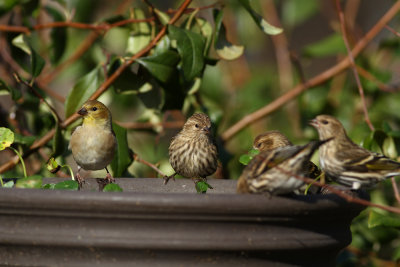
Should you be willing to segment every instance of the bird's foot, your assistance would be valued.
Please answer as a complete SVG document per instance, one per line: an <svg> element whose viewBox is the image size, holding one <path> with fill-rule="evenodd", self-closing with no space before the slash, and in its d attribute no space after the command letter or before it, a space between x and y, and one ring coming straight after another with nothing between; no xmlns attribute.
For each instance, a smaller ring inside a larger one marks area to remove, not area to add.
<svg viewBox="0 0 400 267"><path fill-rule="evenodd" d="M115 179L112 177L110 173L107 173L106 177L104 179L100 178L97 178L96 180L99 186L99 191L103 191L104 187L107 185L115 182Z"/></svg>
<svg viewBox="0 0 400 267"><path fill-rule="evenodd" d="M175 181L175 177L176 173L174 173L174 174L169 176L165 176L163 177L164 183L165 186L171 178L174 182Z"/></svg>
<svg viewBox="0 0 400 267"><path fill-rule="evenodd" d="M81 190L83 185L85 182L85 180L81 177L79 173L78 172L75 176L75 178L78 183L78 190Z"/></svg>

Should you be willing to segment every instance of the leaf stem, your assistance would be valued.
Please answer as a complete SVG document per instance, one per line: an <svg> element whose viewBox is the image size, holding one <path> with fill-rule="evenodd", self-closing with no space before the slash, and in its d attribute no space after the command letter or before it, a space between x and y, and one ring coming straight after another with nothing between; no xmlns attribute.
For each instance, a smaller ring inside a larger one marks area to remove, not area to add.
<svg viewBox="0 0 400 267"><path fill-rule="evenodd" d="M24 175L25 179L27 176L25 164L23 159L20 153L14 148L10 146L9 148L13 150L16 153L20 160L23 168Z"/></svg>

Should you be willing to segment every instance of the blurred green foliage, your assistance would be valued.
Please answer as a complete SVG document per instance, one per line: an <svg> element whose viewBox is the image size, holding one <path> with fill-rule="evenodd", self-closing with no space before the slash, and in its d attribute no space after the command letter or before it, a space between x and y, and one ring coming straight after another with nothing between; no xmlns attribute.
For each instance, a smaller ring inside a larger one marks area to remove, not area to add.
<svg viewBox="0 0 400 267"><path fill-rule="evenodd" d="M271 1L244 1L226 1L224 8L219 5L186 13L176 24L167 26L166 34L149 53L141 57L123 71L99 99L111 109L119 144L117 156L112 164L112 171L115 176L136 177L154 177L158 175L150 168L132 161L132 150L147 161L157 164L162 171L168 174L173 172L168 162L168 147L170 139L180 128L163 127L162 123L178 121L196 111L209 113L218 142L224 178L237 179L243 168L238 158L251 148L254 137L264 131L278 129L298 145L317 138L317 133L307 124L309 120L322 113L334 115L342 122L353 140L367 148L396 159L400 148L399 75L400 38L384 29L367 49L356 58L370 118L377 131L371 132L365 122L358 90L351 71L342 72L315 88L311 88L282 108L242 130L230 140L224 142L219 138L224 131L245 116L265 106L297 84L319 74L345 57L346 53L335 8L331 1L303 0ZM0 14L3 24L26 27L32 32L2 31L0 37L3 45L0 57L0 125L11 129L15 134L13 148L26 153L34 142L56 128L56 136L44 146L43 152L55 157L61 166L69 162L74 167L67 145L72 129L78 125L79 121L62 128L56 117L29 88L13 79L16 73L35 88L57 111L61 118L68 117L132 56L148 45L174 13L166 10L179 7L178 1L151 1L155 6L154 15L143 1L61 1L10 0L0 2ZM338 266L378 266L388 262L392 264L400 258L399 216L368 208L352 223L353 243L339 258ZM354 14L349 17L348 38L352 47L394 3L390 0L372 1L358 1L358 5L346 5L351 1L342 1L345 14ZM46 159L34 152L27 165L29 177L18 180L16 187L38 187L76 190L77 184L73 181L61 184L42 185L40 178L54 175L46 168ZM371 201L397 207L390 181L385 181L371 191ZM50 27L45 30L34 30L35 26L52 22L72 22L96 25L98 30L75 27ZM276 50L287 46L291 58L284 75ZM106 24L119 23L125 20L150 18L155 15L157 19L102 28ZM22 177L22 172L18 167L2 174L4 178ZM282 28L287 44L267 34L279 32ZM194 1L190 7L204 7L215 2L207 1ZM11 156L10 150L0 152L1 165ZM399 29L398 15L391 21L390 26ZM111 185L106 191L120 191ZM251 153L240 161L249 162ZM280 24L273 20L274 14L280 19ZM197 188L201 191L208 190L206 186ZM288 88L280 88L285 82ZM125 126L133 123L137 126Z"/></svg>

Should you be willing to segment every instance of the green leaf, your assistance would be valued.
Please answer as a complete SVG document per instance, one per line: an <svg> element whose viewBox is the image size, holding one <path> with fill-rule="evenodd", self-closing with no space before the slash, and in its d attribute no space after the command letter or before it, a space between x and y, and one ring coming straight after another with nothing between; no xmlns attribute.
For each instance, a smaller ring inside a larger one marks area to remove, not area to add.
<svg viewBox="0 0 400 267"><path fill-rule="evenodd" d="M4 127L0 127L0 151L5 149L6 148L11 146L11 145L14 141L14 133L9 129Z"/></svg>
<svg viewBox="0 0 400 267"><path fill-rule="evenodd" d="M137 59L137 62L147 69L156 79L163 83L166 83L176 76L176 67L179 62L180 58L176 52L168 50L163 53L156 55Z"/></svg>
<svg viewBox="0 0 400 267"><path fill-rule="evenodd" d="M99 86L103 79L101 68L97 67L96 68L78 80L78 81L70 92L66 100L65 105L65 109L66 117L68 117L77 111L82 105L96 90Z"/></svg>
<svg viewBox="0 0 400 267"><path fill-rule="evenodd" d="M14 143L22 144L23 145L30 146L35 142L33 141L37 140L37 136L26 136L19 134L15 133L14 136Z"/></svg>
<svg viewBox="0 0 400 267"><path fill-rule="evenodd" d="M211 184L210 186L207 182L203 181L200 181L195 183L195 186L197 193L204 194L206 193L208 189L212 189Z"/></svg>
<svg viewBox="0 0 400 267"><path fill-rule="evenodd" d="M56 184L55 183L54 189L57 190L78 190L78 183L77 181L69 180L65 180L67 181L60 182Z"/></svg>
<svg viewBox="0 0 400 267"><path fill-rule="evenodd" d="M388 157L392 159L396 159L398 155L396 147L396 145L392 136L388 136L384 141L382 146L383 154Z"/></svg>
<svg viewBox="0 0 400 267"><path fill-rule="evenodd" d="M262 30L267 34L272 35L276 35L282 33L283 29L276 27L270 24L266 21L257 13L251 8L250 1L248 0L239 0L240 3L246 10L251 16L261 30Z"/></svg>
<svg viewBox="0 0 400 267"><path fill-rule="evenodd" d="M61 167L55 159L54 157L51 157L47 163L47 165L46 166L48 171L52 173L57 173L60 169Z"/></svg>
<svg viewBox="0 0 400 267"><path fill-rule="evenodd" d="M239 162L244 165L248 165L248 164L251 160L254 157L249 156L251 155L245 154L243 155L241 155L239 159Z"/></svg>
<svg viewBox="0 0 400 267"><path fill-rule="evenodd" d="M303 52L305 56L314 57L322 57L346 53L346 48L341 35L337 33L335 33L319 41L315 42L310 45L306 46L306 47L303 51Z"/></svg>
<svg viewBox="0 0 400 267"><path fill-rule="evenodd" d="M149 44L151 40L151 29L149 23L145 22L141 22L139 23L135 23L131 24L131 30L127 45L126 52L127 53L135 54L141 50ZM137 8L134 8L132 12L132 16L136 19L142 19L146 18L146 17L143 11Z"/></svg>
<svg viewBox="0 0 400 267"><path fill-rule="evenodd" d="M154 11L160 21L162 25L166 25L170 21L170 17L165 13L156 8L155 7Z"/></svg>
<svg viewBox="0 0 400 267"><path fill-rule="evenodd" d="M395 216L390 214L386 215L381 214L372 210L369 215L368 222L368 227L371 228L379 226L394 227L400 227L400 218L399 216Z"/></svg>
<svg viewBox="0 0 400 267"><path fill-rule="evenodd" d="M103 192L121 192L123 191L121 187L117 184L111 183L113 184L108 184L104 187Z"/></svg>
<svg viewBox="0 0 400 267"><path fill-rule="evenodd" d="M51 47L52 45L52 58L51 58L53 63L57 63L61 58L64 53L66 47L67 41L67 28L65 27L55 27L51 29L50 37L51 35L52 42ZM51 15L53 19L53 21L57 22L61 21L65 21L65 19L62 13L61 13L56 9L50 6L46 6L45 9L49 15Z"/></svg>
<svg viewBox="0 0 400 267"><path fill-rule="evenodd" d="M17 47L24 51L26 54L31 55L31 51L29 46L25 41L24 34L21 34L17 36L12 40L12 44Z"/></svg>
<svg viewBox="0 0 400 267"><path fill-rule="evenodd" d="M55 184L53 183L49 183L51 184L46 184L42 186L42 189L48 189L53 190L55 186Z"/></svg>
<svg viewBox="0 0 400 267"><path fill-rule="evenodd" d="M5 183L4 182L3 188L12 188L14 186L14 182L15 181L11 180L9 181Z"/></svg>
<svg viewBox="0 0 400 267"><path fill-rule="evenodd" d="M204 67L204 58L203 53L205 46L204 38L199 34L183 29L176 27L172 25L168 25L168 30L170 39L176 40L177 44L177 48L182 60L182 68L185 80L190 81L195 77L200 75Z"/></svg>
<svg viewBox="0 0 400 267"><path fill-rule="evenodd" d="M254 157L255 156L260 153L260 151L256 149L252 148L253 149L250 149L248 153L240 156L239 161L240 163L244 165L248 165L248 164Z"/></svg>
<svg viewBox="0 0 400 267"><path fill-rule="evenodd" d="M218 55L222 58L228 60L233 60L237 58L242 55L244 51L244 47L242 46L238 46L234 45L227 41L226 36L226 29L223 23L222 24L223 12L224 11L215 9L214 8L213 12L215 23L215 28L214 47Z"/></svg>
<svg viewBox="0 0 400 267"><path fill-rule="evenodd" d="M7 93L5 94L10 94L13 101L15 101L19 100L22 96L22 95L21 91L7 85L4 81L0 79L0 95L4 94L3 93L2 91L6 91Z"/></svg>
<svg viewBox="0 0 400 267"><path fill-rule="evenodd" d="M318 12L319 4L318 0L296 0L294 1L287 1L283 2L282 13L283 20L284 24L293 27L302 23Z"/></svg>
<svg viewBox="0 0 400 267"><path fill-rule="evenodd" d="M45 62L43 58L35 51L30 43L26 39L24 34L20 34L12 40L12 44L17 47L24 51L26 53L30 55L31 65L31 73L33 77L35 77L39 76L41 72L45 65Z"/></svg>
<svg viewBox="0 0 400 267"><path fill-rule="evenodd" d="M21 178L17 180L15 187L18 188L25 188L36 189L40 189L42 186L42 177L39 175L34 175L25 178Z"/></svg>
<svg viewBox="0 0 400 267"><path fill-rule="evenodd" d="M111 168L113 172L114 177L121 177L133 161L128 145L127 136L127 130L124 128L114 123L113 124L113 129L116 135L118 146L117 151L112 162L111 163Z"/></svg>

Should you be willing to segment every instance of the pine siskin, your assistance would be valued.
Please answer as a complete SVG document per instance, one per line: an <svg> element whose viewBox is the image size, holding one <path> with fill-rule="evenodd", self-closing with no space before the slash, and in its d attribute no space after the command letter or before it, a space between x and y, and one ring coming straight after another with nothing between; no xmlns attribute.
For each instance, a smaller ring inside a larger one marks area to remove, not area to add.
<svg viewBox="0 0 400 267"><path fill-rule="evenodd" d="M310 125L316 128L319 134L319 139L333 138L333 140L321 148L319 152L321 167L328 177L334 181L353 189L366 188L370 187L387 178L400 175L400 163L392 160L380 154L372 152L361 147L352 142L347 135L345 130L340 121L333 117L328 115L320 115L310 121Z"/></svg>
<svg viewBox="0 0 400 267"><path fill-rule="evenodd" d="M286 136L277 130L272 130L274 131L269 131L259 135L256 137L253 143L253 148L259 150L260 152L264 151L273 150L280 147L292 146L293 145ZM306 162L308 170L305 176L312 179L315 179L321 175L321 170L311 161Z"/></svg>
<svg viewBox="0 0 400 267"><path fill-rule="evenodd" d="M238 181L237 188L237 193L265 193L271 195L283 194L290 193L302 186L305 183L294 175L305 176L308 171L308 163L315 150L328 140L323 141L314 141L302 146L287 146L278 148L274 150L264 151L254 157L245 168Z"/></svg>
<svg viewBox="0 0 400 267"><path fill-rule="evenodd" d="M216 145L211 132L211 123L210 119L206 114L200 113L196 113L187 120L182 129L176 136L172 138L169 148L169 161L175 172L175 174L164 178L165 185L171 177L172 179L177 173L187 178L191 178L195 181L199 178L206 180L206 177L212 174L216 171L218 164L218 153Z"/></svg>
<svg viewBox="0 0 400 267"><path fill-rule="evenodd" d="M117 141L114 133L112 129L112 120L111 113L105 105L96 100L89 100L83 104L82 108L78 112L79 115L83 116L83 122L81 126L78 126L72 134L69 145L74 159L78 165L78 170L76 177L80 188L84 180L80 176L79 172L81 168L88 170L99 170L105 168L107 172L106 180L110 182L113 180L106 166L110 164L113 159L117 146Z"/></svg>

